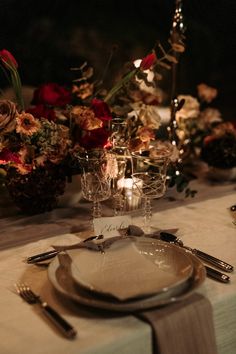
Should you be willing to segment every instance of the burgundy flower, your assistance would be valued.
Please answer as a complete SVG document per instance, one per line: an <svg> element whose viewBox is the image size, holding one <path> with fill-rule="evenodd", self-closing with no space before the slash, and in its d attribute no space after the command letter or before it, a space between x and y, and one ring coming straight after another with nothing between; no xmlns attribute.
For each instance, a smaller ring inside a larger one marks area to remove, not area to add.
<svg viewBox="0 0 236 354"><path fill-rule="evenodd" d="M21 161L18 154L14 153L12 153L9 149L5 148L0 153L0 164L4 165L12 162L13 163L20 164L21 162Z"/></svg>
<svg viewBox="0 0 236 354"><path fill-rule="evenodd" d="M48 119L49 121L53 121L57 118L56 117L55 113L53 109L49 108L43 104L38 104L37 106L31 107L27 109L27 113L29 113L33 115L34 117L39 118L43 118L41 117Z"/></svg>
<svg viewBox="0 0 236 354"><path fill-rule="evenodd" d="M145 57L142 59L140 66L140 69L145 70L151 69L150 68L154 63L156 61L156 57L155 53L150 53L152 54L149 54Z"/></svg>
<svg viewBox="0 0 236 354"><path fill-rule="evenodd" d="M3 64L7 64L16 69L18 68L18 64L16 60L12 54L7 50L6 49L2 49L0 52L0 58L3 63Z"/></svg>
<svg viewBox="0 0 236 354"><path fill-rule="evenodd" d="M94 98L92 101L91 109L92 109L95 114L96 117L103 121L107 121L112 119L112 116L108 106L104 101Z"/></svg>
<svg viewBox="0 0 236 354"><path fill-rule="evenodd" d="M72 98L70 91L56 83L48 83L42 85L37 89L35 90L33 99L32 103L36 105L41 104L43 104L60 107L70 103Z"/></svg>
<svg viewBox="0 0 236 354"><path fill-rule="evenodd" d="M87 151L88 150L95 148L100 148L104 147L107 143L108 138L109 136L109 132L103 128L99 128L91 131L86 132L86 134L80 138L79 142L80 146L84 147Z"/></svg>

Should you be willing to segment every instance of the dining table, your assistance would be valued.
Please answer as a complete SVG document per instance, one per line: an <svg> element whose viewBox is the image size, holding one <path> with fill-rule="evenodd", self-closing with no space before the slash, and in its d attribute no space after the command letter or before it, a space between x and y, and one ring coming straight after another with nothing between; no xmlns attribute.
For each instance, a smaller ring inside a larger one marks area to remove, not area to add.
<svg viewBox="0 0 236 354"><path fill-rule="evenodd" d="M26 257L49 250L51 245L70 244L85 238L91 223L90 203L81 197L72 205L67 205L62 202L54 210L36 215L24 215L12 202L5 188L0 187L0 299L0 354L62 354L135 354L153 354L153 332L150 324L132 312L122 313L98 309L74 302L60 294L49 279L47 267L26 263ZM235 214L231 207L236 204L236 182L211 181L205 178L197 178L190 182L189 188L197 191L193 197L177 192L175 187L169 188L162 198L153 200L152 221L157 230L178 229L176 235L189 247L199 249L236 267L236 235ZM195 291L209 300L212 308L215 337L218 354L236 354L236 275L234 271L228 274L231 282L223 283L208 277L204 281ZM16 283L25 283L30 285L32 289L50 304L77 330L77 337L70 341L61 335L49 321L41 315L35 306L26 304L17 293L15 287ZM140 225L142 218L142 210L138 209L129 212L133 225ZM109 217L113 215L113 210L109 201L104 201L102 205L103 215ZM178 336L178 331L171 330L169 336Z"/></svg>

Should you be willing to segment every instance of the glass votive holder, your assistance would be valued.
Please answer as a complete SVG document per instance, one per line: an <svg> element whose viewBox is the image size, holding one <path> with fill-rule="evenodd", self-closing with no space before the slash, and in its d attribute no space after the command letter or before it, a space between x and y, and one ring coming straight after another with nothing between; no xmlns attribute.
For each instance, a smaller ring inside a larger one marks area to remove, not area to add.
<svg viewBox="0 0 236 354"><path fill-rule="evenodd" d="M123 204L123 206L124 212L139 209L142 203L142 199L140 194L136 192L137 187L134 185L133 180L132 178L122 178L118 183L118 188L122 190Z"/></svg>

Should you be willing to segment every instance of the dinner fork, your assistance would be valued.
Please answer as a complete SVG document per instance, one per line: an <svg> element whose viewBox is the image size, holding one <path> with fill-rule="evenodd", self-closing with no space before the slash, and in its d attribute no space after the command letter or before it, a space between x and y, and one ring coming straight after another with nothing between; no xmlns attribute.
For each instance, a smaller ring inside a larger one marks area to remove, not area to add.
<svg viewBox="0 0 236 354"><path fill-rule="evenodd" d="M77 333L75 329L58 313L50 306L44 301L42 300L40 296L35 294L28 285L24 284L15 284L15 285L17 292L27 303L32 304L38 304L41 308L43 312L57 327L62 333L66 337L71 339L75 337Z"/></svg>

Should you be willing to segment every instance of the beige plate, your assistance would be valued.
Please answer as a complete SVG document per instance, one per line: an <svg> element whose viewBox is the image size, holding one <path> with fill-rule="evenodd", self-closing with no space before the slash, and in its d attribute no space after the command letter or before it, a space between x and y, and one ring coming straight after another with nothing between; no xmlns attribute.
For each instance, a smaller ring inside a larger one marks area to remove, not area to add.
<svg viewBox="0 0 236 354"><path fill-rule="evenodd" d="M77 284L84 287L89 291L93 291L100 294L112 296L121 301L162 293L172 294L178 292L180 286L181 290L188 279L192 276L193 270L193 265L191 259L188 254L181 249L170 244L143 237L126 237L115 242L103 252L97 252L87 249L76 249L67 251L72 260L71 269L72 277Z"/></svg>
<svg viewBox="0 0 236 354"><path fill-rule="evenodd" d="M71 258L66 254L61 254L52 261L48 269L48 277L54 287L59 293L76 302L82 305L105 310L124 312L132 312L166 305L178 301L182 300L189 296L204 282L206 275L205 267L198 258L188 253L193 265L193 272L192 277L175 291L168 292L164 292L140 299L133 299L126 301L122 301L122 302L111 297L100 296L93 292L86 291L83 287L79 287L73 280L71 273ZM155 247L155 243L159 243L161 241L152 240L153 247Z"/></svg>

